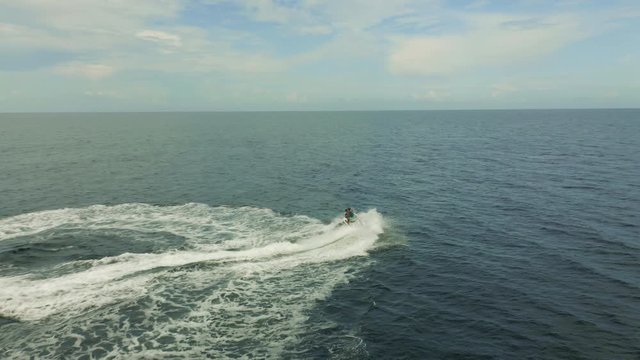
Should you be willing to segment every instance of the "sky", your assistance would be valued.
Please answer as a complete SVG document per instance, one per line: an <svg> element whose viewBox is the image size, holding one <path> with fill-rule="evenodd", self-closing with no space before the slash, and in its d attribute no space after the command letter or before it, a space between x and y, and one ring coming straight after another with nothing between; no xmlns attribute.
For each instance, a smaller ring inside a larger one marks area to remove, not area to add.
<svg viewBox="0 0 640 360"><path fill-rule="evenodd" d="M212 111L468 109L553 108L640 108L640 0L171 0L0 0L0 112L97 111Z"/></svg>

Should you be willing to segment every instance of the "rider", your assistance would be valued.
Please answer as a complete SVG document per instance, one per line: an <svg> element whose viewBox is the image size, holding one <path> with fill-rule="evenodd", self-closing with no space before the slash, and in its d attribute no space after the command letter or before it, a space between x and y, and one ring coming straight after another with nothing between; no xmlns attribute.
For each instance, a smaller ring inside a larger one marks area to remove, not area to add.
<svg viewBox="0 0 640 360"><path fill-rule="evenodd" d="M345 220L347 224L350 224L354 217L354 214L351 208L347 208L346 210L345 208Z"/></svg>

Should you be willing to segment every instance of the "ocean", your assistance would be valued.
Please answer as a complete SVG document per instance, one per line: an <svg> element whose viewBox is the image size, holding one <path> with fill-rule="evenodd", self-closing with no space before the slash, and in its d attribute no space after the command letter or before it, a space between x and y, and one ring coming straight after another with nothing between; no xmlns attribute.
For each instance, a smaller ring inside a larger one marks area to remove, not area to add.
<svg viewBox="0 0 640 360"><path fill-rule="evenodd" d="M294 359L640 359L640 110L488 110L482 111L155 113L0 114L0 358L105 359L257 358ZM358 223L342 226L341 217L348 206L358 212Z"/></svg>

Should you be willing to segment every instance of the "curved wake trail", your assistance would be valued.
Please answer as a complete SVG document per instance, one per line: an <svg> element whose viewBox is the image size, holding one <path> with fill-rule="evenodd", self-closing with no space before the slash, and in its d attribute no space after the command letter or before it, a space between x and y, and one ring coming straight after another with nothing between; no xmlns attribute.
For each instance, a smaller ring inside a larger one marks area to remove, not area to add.
<svg viewBox="0 0 640 360"><path fill-rule="evenodd" d="M8 335L0 340L10 355L43 354L73 355L87 352L110 357L155 357L185 355L218 357L242 354L249 356L278 356L292 349L299 340L299 336L319 324L306 324L306 314L338 284L348 281L349 272L367 265L366 255L383 231L383 217L373 209L359 215L360 225L339 226L340 218L329 224L304 216L285 217L268 209L215 207L199 204L161 207L142 204L124 204L115 206L94 206L76 209L64 209L25 214L0 220L0 253L11 252L14 262L0 266L0 316L20 320L12 326L32 326L36 321L40 327L26 338ZM50 341L52 334L66 338L65 347ZM56 246L46 253L35 251L56 240ZM116 244L103 257L104 241ZM98 330L108 332L109 336L95 336Z"/></svg>

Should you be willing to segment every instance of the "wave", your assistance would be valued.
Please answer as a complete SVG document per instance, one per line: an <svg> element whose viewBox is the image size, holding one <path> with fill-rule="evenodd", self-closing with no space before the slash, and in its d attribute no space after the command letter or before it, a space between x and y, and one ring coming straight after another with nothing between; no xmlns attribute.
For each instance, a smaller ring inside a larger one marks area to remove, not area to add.
<svg viewBox="0 0 640 360"><path fill-rule="evenodd" d="M144 204L125 204L113 206L96 205L85 208L60 209L20 215L0 220L0 243L27 242L34 238L44 241L42 235L75 229L77 235L69 238L71 243L55 245L73 247L79 230L89 234L108 230L111 235L121 232L130 242L149 241L149 233L161 243L165 237L180 237L184 240L174 247L172 242L154 252L125 252L112 256L95 255L90 259L78 259L57 264L46 271L46 276L32 273L0 277L0 316L25 321L47 322L51 319L63 319L78 326L75 320L94 312L115 315L123 311L123 304L145 301L154 303L141 322L156 321L146 336L164 336L179 323L184 328L218 334L205 342L208 356L220 356L212 342L231 350L240 338L248 342L251 334L258 343L263 335L271 350L275 343L282 349L285 343L296 340L294 332L301 329L306 318L305 314L318 300L326 297L336 285L347 281L351 272L368 262L347 259L366 259L385 227L383 217L374 209L359 214L360 224L342 227L339 217L328 223L306 216L283 216L269 209L218 207L190 203L178 206L156 206ZM156 323L163 313L160 309L174 306L186 309L181 317L161 326ZM131 349L123 346L110 346L112 354L131 354ZM267 340L277 329L288 335L280 341ZM84 325L88 332L93 324L90 315ZM251 347L266 352L264 345ZM147 355L149 348L135 351ZM255 322L260 318L268 327ZM298 314L291 319L287 314ZM265 353L254 352L255 357Z"/></svg>

